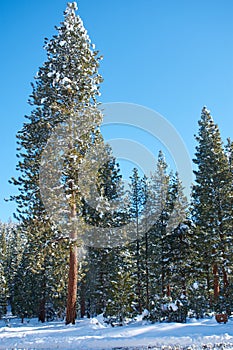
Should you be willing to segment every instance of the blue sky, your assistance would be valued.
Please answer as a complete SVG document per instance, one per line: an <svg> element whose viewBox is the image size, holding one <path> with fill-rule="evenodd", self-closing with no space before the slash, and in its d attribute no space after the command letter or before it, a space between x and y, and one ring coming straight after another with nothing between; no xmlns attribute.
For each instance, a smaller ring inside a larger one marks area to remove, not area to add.
<svg viewBox="0 0 233 350"><path fill-rule="evenodd" d="M126 102L139 104L157 111L171 122L186 144L191 157L194 153L195 143L193 135L197 132L197 124L203 105L207 105L219 126L224 141L228 136L233 137L233 0L203 0L126 0L111 1L105 0L78 0L78 11L93 42L104 57L100 71L104 78L101 90L100 102ZM66 1L61 0L19 1L14 0L0 2L1 24L1 76L0 93L1 99L0 160L2 165L0 175L0 220L6 221L12 214L14 204L4 203L4 199L16 190L6 182L15 173L16 157L16 133L22 126L25 114L29 113L28 98L31 92L30 82L46 58L43 48L44 37L50 38L55 33L54 26L59 24L63 18L63 12L66 6Z"/></svg>

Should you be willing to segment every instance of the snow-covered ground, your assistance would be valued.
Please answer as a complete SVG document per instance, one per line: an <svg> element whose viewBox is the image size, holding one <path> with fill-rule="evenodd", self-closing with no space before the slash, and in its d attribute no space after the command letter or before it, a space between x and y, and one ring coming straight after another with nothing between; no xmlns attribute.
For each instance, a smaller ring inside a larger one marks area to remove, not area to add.
<svg viewBox="0 0 233 350"><path fill-rule="evenodd" d="M186 324L168 323L149 324L143 321L139 320L126 326L117 327L113 327L103 324L101 316L96 318L77 320L76 326L70 325L65 327L64 322L51 322L43 324L34 319L21 324L19 319L12 319L8 327L2 319L0 322L0 349L63 349L79 349L83 350L114 349L166 349L233 349L233 318L226 324L217 324L214 318L201 320L189 320Z"/></svg>

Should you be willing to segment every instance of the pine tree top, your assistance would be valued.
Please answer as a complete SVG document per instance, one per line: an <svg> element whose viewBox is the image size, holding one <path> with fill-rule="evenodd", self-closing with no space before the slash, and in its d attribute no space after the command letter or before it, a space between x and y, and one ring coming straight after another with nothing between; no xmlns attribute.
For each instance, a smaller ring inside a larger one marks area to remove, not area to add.
<svg viewBox="0 0 233 350"><path fill-rule="evenodd" d="M67 7L66 11L68 11L73 12L78 10L78 7L76 2L69 2L67 3Z"/></svg>

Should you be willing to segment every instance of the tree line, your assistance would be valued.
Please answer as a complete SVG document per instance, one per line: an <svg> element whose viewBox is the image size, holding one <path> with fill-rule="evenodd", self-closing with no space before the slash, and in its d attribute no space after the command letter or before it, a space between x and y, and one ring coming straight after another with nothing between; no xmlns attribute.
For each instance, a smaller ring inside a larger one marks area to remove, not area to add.
<svg viewBox="0 0 233 350"><path fill-rule="evenodd" d="M51 40L45 39L47 61L40 67L32 87L30 101L32 111L18 134L18 165L19 177L10 180L18 189L18 194L10 198L17 202L17 214L18 224L0 224L0 317L6 313L6 305L10 303L13 314L22 317L37 317L43 322L54 317L63 317L66 308L66 324L75 323L76 315L90 317L103 312L107 321L120 323L144 312L144 316L154 321L185 321L187 316L202 317L209 312L232 312L233 304L232 294L233 242L233 191L232 142L229 138L224 147L219 130L206 106L202 109L198 133L195 137L197 142L194 164L195 183L192 187L191 202L186 199L179 174L170 172L163 154L160 150L151 178L141 177L137 169L133 169L128 190L124 188L119 166L112 154L109 146L105 146L99 129L103 116L98 106L99 86L102 80L98 72L101 57L91 43L80 17L76 15L76 3L69 3L64 14L64 20ZM41 166L45 149L54 132L61 125L64 132L72 136L68 141L62 137L58 137L60 150L66 145L67 152L51 152L46 160L49 166L59 160L63 167L57 184L53 175L53 167L46 168L48 182L44 186L50 197L49 207L58 200L57 187L61 187L66 196L68 205L60 210L58 222L53 223L44 204L40 189ZM90 149L94 156L86 166L90 171L85 180L98 198L98 204L94 207L81 190L80 169ZM101 149L106 158L100 165L97 159ZM97 171L93 172L94 165L98 166Z"/></svg>

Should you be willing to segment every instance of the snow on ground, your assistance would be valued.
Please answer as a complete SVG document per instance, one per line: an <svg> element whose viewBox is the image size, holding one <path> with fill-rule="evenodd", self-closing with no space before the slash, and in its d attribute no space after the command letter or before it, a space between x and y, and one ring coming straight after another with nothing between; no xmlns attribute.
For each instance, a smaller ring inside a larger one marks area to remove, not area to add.
<svg viewBox="0 0 233 350"><path fill-rule="evenodd" d="M112 327L103 323L101 317L90 319L78 319L76 325L65 326L63 322L52 322L41 324L35 318L29 321L21 324L19 319L12 319L8 327L2 319L0 322L0 350L13 349L60 349L64 350L68 349L89 350L118 349L122 348L133 349L204 349L233 349L233 318L226 324L217 324L214 318L201 320L189 320L186 324L170 323L162 323L150 324L139 320L129 325L118 327Z"/></svg>

